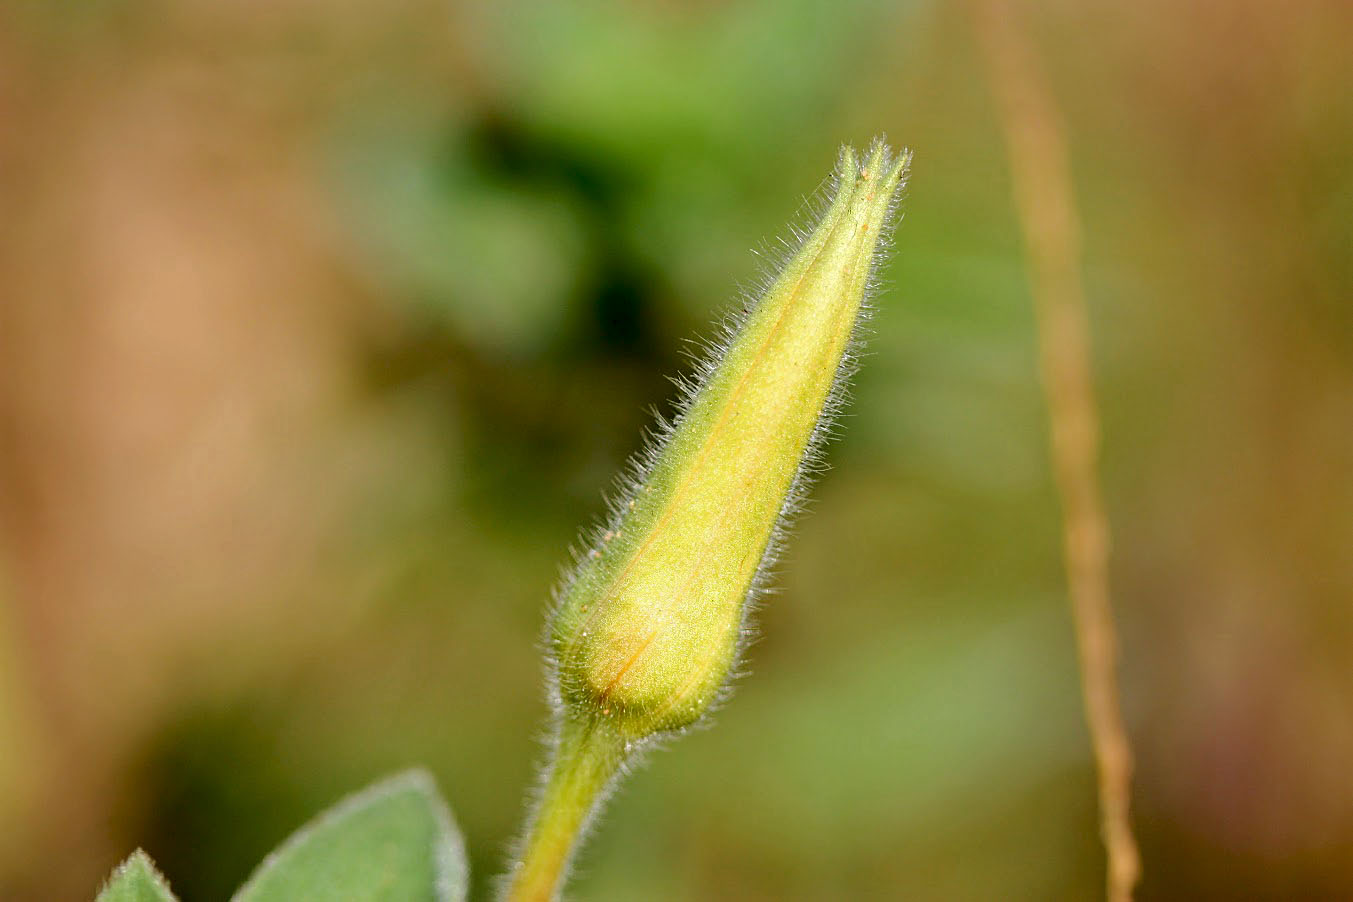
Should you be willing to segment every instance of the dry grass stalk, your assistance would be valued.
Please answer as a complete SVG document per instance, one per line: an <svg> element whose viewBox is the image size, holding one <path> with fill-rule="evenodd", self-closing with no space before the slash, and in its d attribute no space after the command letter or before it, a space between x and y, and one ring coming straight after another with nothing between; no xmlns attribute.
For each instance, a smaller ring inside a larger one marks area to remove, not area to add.
<svg viewBox="0 0 1353 902"><path fill-rule="evenodd" d="M1015 203L1025 242L1036 312L1041 373L1050 417L1052 461L1064 516L1064 552L1078 645L1084 704L1098 770L1102 833L1108 859L1107 898L1112 902L1129 902L1141 872L1140 858L1129 815L1132 756L1119 702L1116 635L1110 600L1108 572L1109 530L1097 477L1099 426L1090 370L1090 338L1080 266L1080 227L1075 210L1066 139L1053 97L1036 62L1032 46L1008 0L986 0L978 5L976 19L1008 148Z"/></svg>

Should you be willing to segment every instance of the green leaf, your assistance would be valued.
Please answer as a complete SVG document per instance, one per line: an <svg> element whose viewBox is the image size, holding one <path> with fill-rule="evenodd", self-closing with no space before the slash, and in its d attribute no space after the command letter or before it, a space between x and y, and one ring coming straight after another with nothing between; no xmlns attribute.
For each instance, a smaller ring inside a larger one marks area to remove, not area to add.
<svg viewBox="0 0 1353 902"><path fill-rule="evenodd" d="M150 858L142 850L137 850L114 871L97 898L97 902L174 902L175 898L164 879L156 870Z"/></svg>
<svg viewBox="0 0 1353 902"><path fill-rule="evenodd" d="M340 802L294 834L264 860L246 884L234 895L234 902L290 902L304 899L350 902L460 902L466 894L466 868L462 839L427 772L413 771L384 780Z"/></svg>

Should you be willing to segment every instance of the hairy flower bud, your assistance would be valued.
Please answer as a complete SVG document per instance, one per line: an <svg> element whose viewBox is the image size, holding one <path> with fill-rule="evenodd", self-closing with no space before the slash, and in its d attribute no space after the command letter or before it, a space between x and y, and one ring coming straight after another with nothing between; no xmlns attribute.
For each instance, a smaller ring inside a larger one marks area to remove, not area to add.
<svg viewBox="0 0 1353 902"><path fill-rule="evenodd" d="M628 742L692 725L719 697L733 671L747 631L747 613L775 551L783 521L797 504L807 468L837 405L852 361L851 347L910 158L907 152L893 158L884 144L876 141L862 166L850 148L842 150L827 207L753 305L738 320L687 390L681 413L645 458L608 524L560 594L549 635L560 702L569 717L603 723Z"/></svg>

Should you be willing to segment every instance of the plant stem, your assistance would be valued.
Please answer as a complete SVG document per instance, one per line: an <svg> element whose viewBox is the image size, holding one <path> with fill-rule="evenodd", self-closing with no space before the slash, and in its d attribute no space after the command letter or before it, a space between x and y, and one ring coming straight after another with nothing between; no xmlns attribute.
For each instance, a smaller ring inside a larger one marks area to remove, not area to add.
<svg viewBox="0 0 1353 902"><path fill-rule="evenodd" d="M977 7L980 30L990 63L992 87L1001 108L1017 209L1031 267L1041 367L1051 426L1051 452L1064 514L1064 554L1077 638L1085 709L1098 770L1102 838L1107 851L1106 898L1111 902L1130 902L1141 871L1140 855L1130 821L1131 748L1120 703L1117 676L1117 639L1110 599L1108 565L1109 527L1097 475L1099 423L1090 369L1090 333L1080 266L1080 229L1075 206L1067 141L1060 115L1022 23L1009 0L985 0Z"/></svg>
<svg viewBox="0 0 1353 902"><path fill-rule="evenodd" d="M507 883L506 902L548 902L557 898L569 865L592 814L604 796L608 786L628 755L624 741L601 720L579 721L566 717L561 727L543 794L536 808L519 857Z"/></svg>

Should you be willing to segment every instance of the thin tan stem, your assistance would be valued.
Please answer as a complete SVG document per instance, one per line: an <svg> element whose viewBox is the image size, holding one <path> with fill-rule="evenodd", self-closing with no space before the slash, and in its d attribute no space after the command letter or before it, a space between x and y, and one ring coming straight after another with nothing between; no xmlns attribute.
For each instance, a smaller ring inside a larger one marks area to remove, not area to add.
<svg viewBox="0 0 1353 902"><path fill-rule="evenodd" d="M1066 139L1053 98L1021 23L1008 0L980 0L977 21L1008 148L1015 203L1025 241L1036 311L1041 373L1050 417L1052 461L1063 511L1065 561L1077 638L1084 704L1098 770L1102 833L1107 855L1107 898L1112 902L1129 902L1141 871L1140 858L1129 815L1132 758L1120 705L1116 671L1117 644L1109 591L1108 568L1109 530L1097 477L1099 426L1090 370L1090 338L1080 266L1080 229L1075 210Z"/></svg>

